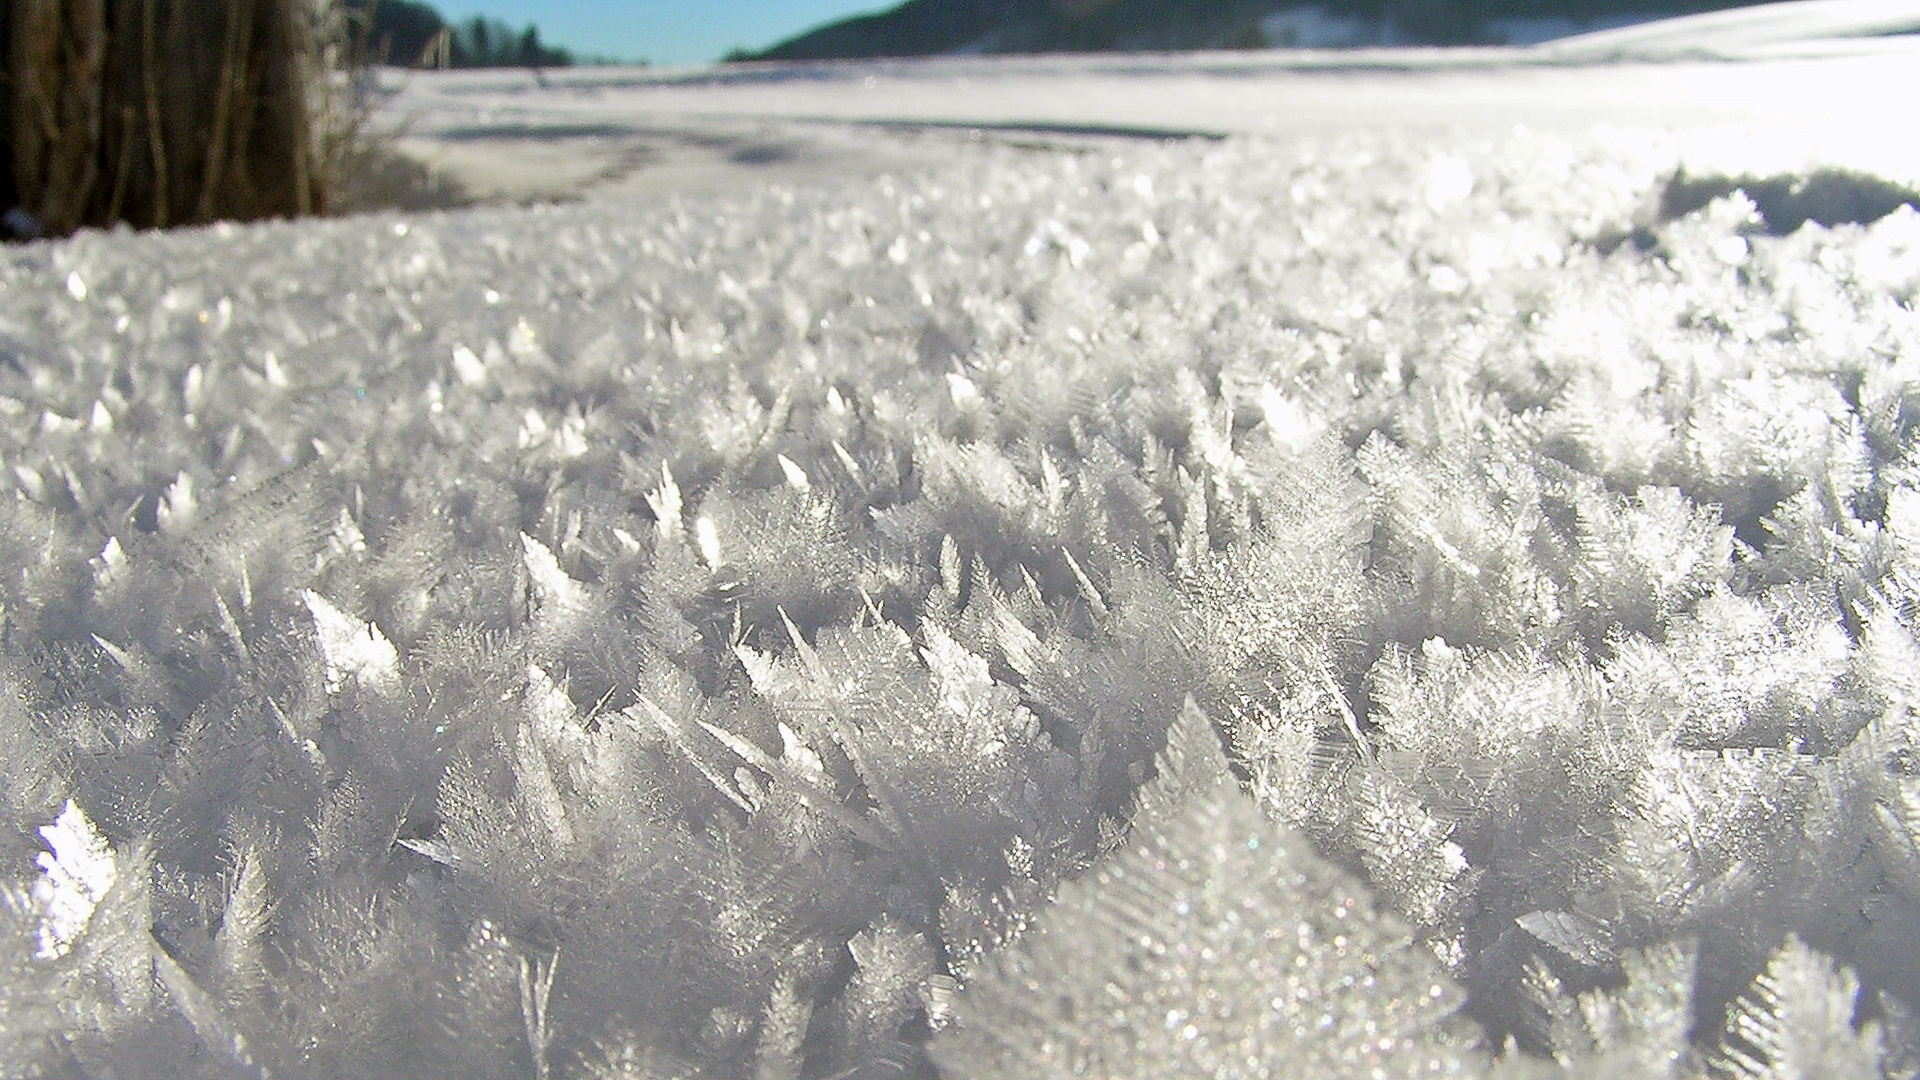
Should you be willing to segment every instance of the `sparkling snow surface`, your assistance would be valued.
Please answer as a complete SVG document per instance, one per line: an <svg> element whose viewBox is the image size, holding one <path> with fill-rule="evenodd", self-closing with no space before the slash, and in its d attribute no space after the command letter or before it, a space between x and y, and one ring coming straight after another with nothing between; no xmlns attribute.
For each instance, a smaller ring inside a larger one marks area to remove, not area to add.
<svg viewBox="0 0 1920 1080"><path fill-rule="evenodd" d="M733 71L414 77L389 107L511 197L594 194L576 203L144 234L99 231L0 255L0 1075L365 1077L1326 1076L1897 1075L1920 1041L1920 224L1912 146L1887 120L1915 68L1914 40L1815 42L1799 30L1724 58L1565 64L1512 53L970 61ZM659 141L666 164L547 177L528 145L565 160L596 138L613 157ZM1136 138L1142 127L1231 138Z"/></svg>
<svg viewBox="0 0 1920 1080"><path fill-rule="evenodd" d="M1920 94L1920 7L1907 0L1804 0L1610 30L1521 48L1308 50L1180 55L980 58L766 65L692 69L523 72L386 73L384 117L404 129L406 150L468 184L476 195L512 200L575 195L690 192L939 166L980 139L1071 146L1093 136L1291 134L1358 130L1501 132L1519 123L1544 130L1576 130L1606 124L1685 130L1696 154L1710 151L1697 136L1761 136L1782 154L1912 173L1920 170L1920 136L1892 103Z"/></svg>

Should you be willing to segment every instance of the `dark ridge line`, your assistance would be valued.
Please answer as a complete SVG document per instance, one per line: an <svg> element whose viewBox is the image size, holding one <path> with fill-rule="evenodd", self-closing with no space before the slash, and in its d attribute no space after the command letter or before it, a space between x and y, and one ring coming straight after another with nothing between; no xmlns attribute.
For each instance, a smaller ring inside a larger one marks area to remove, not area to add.
<svg viewBox="0 0 1920 1080"><path fill-rule="evenodd" d="M883 130L898 133L926 131L970 131L1078 137L1101 137L1170 142L1191 140L1220 141L1232 136L1229 132L1132 125L1035 121L977 121L938 119L797 117L713 117L720 120L744 120L809 126ZM725 149L746 140L725 136L716 137L677 125L628 126L616 123L509 123L498 125L472 125L449 128L435 133L433 137L446 142L459 143L496 139L512 141L552 142L575 138L620 138L645 137L677 139Z"/></svg>
<svg viewBox="0 0 1920 1080"><path fill-rule="evenodd" d="M872 128L905 133L921 131L966 131L1020 134L1115 138L1167 142L1194 140L1217 142L1231 137L1230 133L1173 128L1055 122L974 122L961 120L837 119L801 121L842 126Z"/></svg>
<svg viewBox="0 0 1920 1080"><path fill-rule="evenodd" d="M982 80L1050 73L1057 67L1073 67L1075 75L1258 77L1271 74L1419 74L1532 67L1606 66L1618 58L1562 57L1534 51L1538 47L1404 47L1300 49L1289 55L1255 55L1219 50L1148 50L1102 53L1026 53L963 57L948 55L830 59L800 61L746 61L726 65L567 81L564 75L550 76L555 91L580 93L601 90L732 87L793 83L856 83L864 77L948 78ZM450 96L497 92L492 87L452 87L440 91ZM1430 61L1437 54L1445 59L1440 64L1407 58L1413 52Z"/></svg>
<svg viewBox="0 0 1920 1080"><path fill-rule="evenodd" d="M620 138L651 133L618 123L565 123L545 124L522 122L514 122L495 125L466 125L447 128L434 133L432 137L441 141L453 143L475 142L492 139L539 142L549 142L575 138Z"/></svg>

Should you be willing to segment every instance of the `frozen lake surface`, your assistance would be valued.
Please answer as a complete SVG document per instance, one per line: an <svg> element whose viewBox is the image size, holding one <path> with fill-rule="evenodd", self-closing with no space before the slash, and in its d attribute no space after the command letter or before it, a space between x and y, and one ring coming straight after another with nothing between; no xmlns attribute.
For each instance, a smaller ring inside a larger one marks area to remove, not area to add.
<svg viewBox="0 0 1920 1080"><path fill-rule="evenodd" d="M1811 0L1634 26L1520 48L1309 50L1171 55L987 57L674 69L583 69L546 72L387 73L384 117L406 126L405 149L466 183L478 196L510 200L714 190L942 166L973 141L999 141L1030 147L1081 147L1104 139L1290 135L1358 131L1497 133L1519 125L1556 132L1610 125L1686 131L1690 154L1705 162L1729 143L1765 142L1785 167L1804 158L1912 174L1920 144L1893 103L1919 94L1920 35L1920 10L1902 0ZM1907 137L1888 137L1903 121Z"/></svg>

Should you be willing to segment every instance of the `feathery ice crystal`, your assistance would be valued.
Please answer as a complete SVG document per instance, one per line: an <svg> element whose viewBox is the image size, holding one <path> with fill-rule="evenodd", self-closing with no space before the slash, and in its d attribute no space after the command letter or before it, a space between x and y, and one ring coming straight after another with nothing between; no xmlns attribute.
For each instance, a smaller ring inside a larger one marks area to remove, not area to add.
<svg viewBox="0 0 1920 1080"><path fill-rule="evenodd" d="M1788 231L1737 190L1668 221L1646 216L1680 159L1657 139L1620 134L1462 144L1365 138L1032 155L985 147L951 173L648 207L613 203L74 239L10 251L0 277L0 833L16 839L0 893L0 1075L473 1077L1913 1075L1920 985L1920 211Z"/></svg>

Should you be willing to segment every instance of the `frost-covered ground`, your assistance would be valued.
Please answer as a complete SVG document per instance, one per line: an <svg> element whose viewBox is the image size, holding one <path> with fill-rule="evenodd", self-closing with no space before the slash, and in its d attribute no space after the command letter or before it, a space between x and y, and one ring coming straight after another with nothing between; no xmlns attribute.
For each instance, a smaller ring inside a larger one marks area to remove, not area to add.
<svg viewBox="0 0 1920 1080"><path fill-rule="evenodd" d="M0 263L0 604L0 1076L186 1077L1908 1076L1920 1056L1920 315L1920 222L1909 176L1821 171L1814 143L1575 129L1475 135L1402 129L1051 149L956 141L936 168L703 199L620 201L76 240L11 249Z"/></svg>

